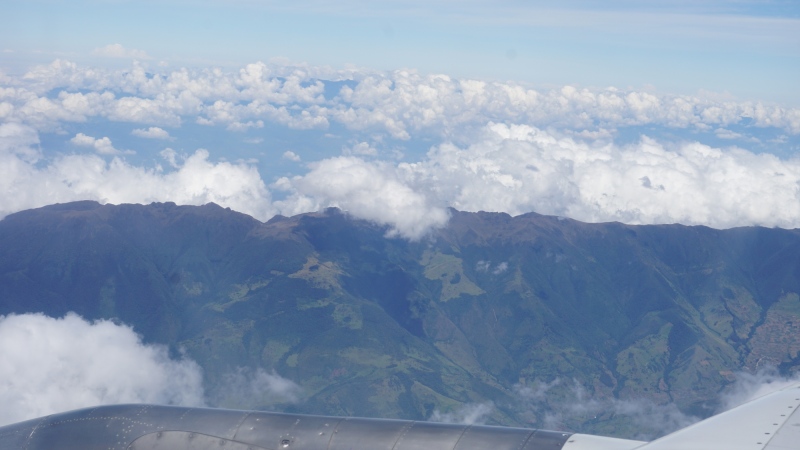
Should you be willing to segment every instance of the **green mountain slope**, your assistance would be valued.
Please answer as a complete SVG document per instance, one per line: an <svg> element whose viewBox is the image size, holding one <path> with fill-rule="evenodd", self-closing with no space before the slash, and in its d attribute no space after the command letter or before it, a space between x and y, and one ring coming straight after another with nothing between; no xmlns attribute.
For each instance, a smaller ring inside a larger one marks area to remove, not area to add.
<svg viewBox="0 0 800 450"><path fill-rule="evenodd" d="M541 427L544 416L520 404L523 390L559 379L549 394L566 397L577 383L595 398L633 398L676 403L685 411L707 414L710 402L738 370L751 370L768 363L790 370L800 365L800 235L794 230L747 228L720 231L703 227L590 224L534 214L512 217L505 214L452 212L450 224L419 243L385 237L385 229L334 210L262 222L212 204L198 207L169 204L103 206L92 202L80 202L21 212L0 220L0 314L42 311L56 317L72 310L89 319L114 318L131 325L148 340L185 351L202 366L212 387L237 367L264 367L293 380L304 388L301 403L266 406L304 412L423 419L466 403L492 401L495 407L489 422ZM609 416L565 423L569 427L630 434L623 423Z"/></svg>

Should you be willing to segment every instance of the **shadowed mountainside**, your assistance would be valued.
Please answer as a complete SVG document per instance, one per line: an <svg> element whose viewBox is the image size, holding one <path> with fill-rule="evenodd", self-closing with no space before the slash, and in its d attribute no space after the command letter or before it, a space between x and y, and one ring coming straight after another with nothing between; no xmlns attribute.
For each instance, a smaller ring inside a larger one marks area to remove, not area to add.
<svg viewBox="0 0 800 450"><path fill-rule="evenodd" d="M596 398L645 398L660 403L673 401L686 411L704 414L721 387L730 382L735 371L773 364L790 371L800 364L800 235L797 231L754 227L725 230L675 225L630 226L617 223L589 224L536 214L466 213L452 210L450 224L419 243L385 237L385 228L351 218L335 209L263 222L212 204L199 207L168 204L102 206L93 202L77 202L21 212L0 220L0 314L38 312L58 317L72 310L89 319L114 318L132 326L147 340L183 350L203 367L210 386L221 382L223 375L240 366L272 369L303 386L303 400L296 404L262 405L300 412L423 419L466 403L493 401L495 408L489 422L541 427L542 414L520 405L522 389L558 379L567 381L551 389L554 397L567 396L574 380ZM564 425L607 432L624 426L609 417Z"/></svg>

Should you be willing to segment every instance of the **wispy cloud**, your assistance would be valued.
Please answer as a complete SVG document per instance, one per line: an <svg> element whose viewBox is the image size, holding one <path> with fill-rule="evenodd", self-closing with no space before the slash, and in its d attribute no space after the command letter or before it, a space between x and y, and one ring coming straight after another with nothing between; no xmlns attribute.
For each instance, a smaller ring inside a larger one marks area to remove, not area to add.
<svg viewBox="0 0 800 450"><path fill-rule="evenodd" d="M210 389L207 395L209 404L216 407L243 409L262 409L280 403L296 403L300 400L302 393L301 387L292 381L280 376L275 371L269 372L261 368L256 369L240 367L223 375L217 385Z"/></svg>
<svg viewBox="0 0 800 450"><path fill-rule="evenodd" d="M143 138L152 139L170 140L172 138L167 131L161 128L157 127L150 127L146 129L134 129L131 133L132 135Z"/></svg>
<svg viewBox="0 0 800 450"><path fill-rule="evenodd" d="M556 430L570 429L579 432L591 432L583 428L599 421L617 420L625 424L629 432L622 438L651 440L683 428L703 419L680 410L675 403L667 402L658 402L648 399L623 399L606 396L594 396L576 381L556 379L550 382L535 381L526 386L520 385L514 387L519 402L509 405L538 427ZM726 411L762 396L800 382L800 376L781 376L775 367L766 367L755 373L738 372L734 383L723 389L716 401L716 413Z"/></svg>
<svg viewBox="0 0 800 450"><path fill-rule="evenodd" d="M428 420L432 422L452 423L469 425L478 424L484 424L488 417L495 409L493 402L484 402L482 403L466 403L452 410L445 412L436 409Z"/></svg>

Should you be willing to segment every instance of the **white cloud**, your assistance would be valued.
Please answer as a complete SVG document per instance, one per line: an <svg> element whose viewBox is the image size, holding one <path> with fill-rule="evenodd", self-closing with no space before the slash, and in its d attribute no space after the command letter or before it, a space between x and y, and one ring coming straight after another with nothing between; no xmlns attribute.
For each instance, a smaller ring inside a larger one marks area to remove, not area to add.
<svg viewBox="0 0 800 450"><path fill-rule="evenodd" d="M302 393L300 386L290 380L280 376L275 371L269 372L261 368L253 369L240 367L233 371L223 375L219 383L208 395L208 402L215 407L220 407L242 409L257 409L280 403L297 403Z"/></svg>
<svg viewBox="0 0 800 450"><path fill-rule="evenodd" d="M204 388L202 370L195 362L187 358L172 359L165 346L145 344L132 328L106 320L90 322L71 312L60 319L38 314L0 316L0 396L0 426L55 413L92 406L124 403L149 403L191 406L233 407L247 409L283 403L296 403L301 400L302 389L295 383L273 372L257 369L240 368L224 375L217 385Z"/></svg>
<svg viewBox="0 0 800 450"><path fill-rule="evenodd" d="M599 416L610 417L620 416L635 426L635 434L626 438L648 440L659 437L697 422L700 418L683 413L672 403L659 403L645 399L623 399L604 397L593 397L577 382L568 385L557 379L549 383L535 382L528 386L514 386L519 403L515 407L537 427L556 430L571 429L581 432L580 428L582 424L595 421Z"/></svg>
<svg viewBox="0 0 800 450"><path fill-rule="evenodd" d="M280 179L271 185L289 196L273 204L267 187L249 163L209 163L210 155L204 149L182 157L169 148L162 155L172 171L133 166L120 157L107 163L85 155L59 156L44 160L36 142L14 146L13 152L4 152L5 167L3 214L25 207L83 198L107 202L130 201L218 202L266 220L276 211L289 215L337 205L357 217L388 225L398 235L416 239L447 221L446 206L468 211L487 210L518 214L533 211L593 222L615 220L630 223L667 223L702 224L720 228L743 225L800 227L798 161L731 148L725 150L691 142L671 143L643 137L639 143L621 146L611 139L623 127L644 125L712 131L738 145L752 141L747 127L777 127L783 135L800 133L800 110L715 96L682 96L613 88L593 89L568 86L540 91L520 84L457 79L444 75L425 75L409 70L382 73L351 69L344 71L301 65L253 63L231 73L220 69L182 69L152 73L136 62L127 71L92 68L61 60L35 68L20 78L8 76L0 91L0 110L7 130L63 131L65 123L108 120L148 124L132 132L138 137L169 138L162 126L179 126L185 120L235 131L276 124L295 129L327 128L333 124L355 132L343 156L310 163L305 174ZM380 160L375 146L363 141L365 133L370 141L392 146L389 139L428 138L433 146L426 156L411 164ZM119 154L108 136L96 138L79 133L71 141L102 154ZM349 80L336 92L329 92L318 76L331 80ZM218 180L232 175L231 189ZM8 145L20 136L0 136ZM297 161L294 152L283 157ZM231 173L248 172L242 179Z"/></svg>
<svg viewBox="0 0 800 450"><path fill-rule="evenodd" d="M496 265L494 269L492 269L492 262L488 261L481 260L476 263L476 271L481 272L488 272L491 270L492 275L498 275L504 272L508 269L508 262L502 262Z"/></svg>
<svg viewBox="0 0 800 450"><path fill-rule="evenodd" d="M720 228L748 225L778 226L789 228L800 226L800 160L782 160L770 154L755 154L739 149L722 150L695 143L667 146L646 137L636 145L618 146L612 144L592 145L523 125L495 124L487 127L485 136L465 148L446 143L432 149L426 159L414 164L400 164L399 171L414 191L426 195L434 204L444 204L466 211L502 211L514 215L534 211L545 214L565 216L588 222L618 221L636 224L670 223L699 224Z"/></svg>
<svg viewBox="0 0 800 450"><path fill-rule="evenodd" d="M731 139L729 140L737 139L741 139L744 135L723 128L719 128L715 130L715 135L721 139Z"/></svg>
<svg viewBox="0 0 800 450"><path fill-rule="evenodd" d="M466 211L500 211L515 215L533 211L591 222L617 221L636 224L677 223L725 228L748 225L800 228L800 159L782 160L770 154L756 154L735 148L723 150L696 143L666 144L645 137L635 145L590 144L524 125L491 124L469 147L446 143L432 148L424 159L415 163L367 161L350 155L310 162L306 174L279 179L271 187L288 193L284 199L273 202L270 192L251 162L211 162L209 153L202 149L185 156L166 148L161 155L174 170L134 166L118 156L109 161L89 154L60 156L42 161L37 145L38 135L29 128L18 124L4 124L0 130L0 177L1 215L56 202L87 199L113 203L167 201L188 204L216 202L266 221L276 213L291 215L337 205L353 216L390 226L390 234L416 240L448 221L447 206ZM95 149L112 143L79 134L72 140Z"/></svg>
<svg viewBox="0 0 800 450"><path fill-rule="evenodd" d="M800 226L800 160L783 160L768 154L755 154L736 148L723 150L696 143L667 145L645 137L635 145L619 146L608 143L593 145L524 125L493 124L487 127L483 136L467 147L445 144L433 148L423 160L416 163L369 162L353 157L336 157L312 163L307 174L277 183L275 187L288 190L293 194L277 207L287 214L337 205L355 216L390 225L403 236L417 238L446 222L445 205L468 211L500 211L515 215L533 211L591 222L619 221L636 224L676 223L724 228L746 225L775 226L793 228Z"/></svg>
<svg viewBox="0 0 800 450"><path fill-rule="evenodd" d="M131 133L132 135L143 138L153 139L170 140L171 138L168 132L162 128L156 127L150 127L146 129L134 129Z"/></svg>
<svg viewBox="0 0 800 450"><path fill-rule="evenodd" d="M18 211L54 203L90 199L105 203L144 203L170 201L182 204L202 204L213 202L243 212L261 220L267 220L275 214L270 195L256 168L246 163L211 162L207 151L199 150L179 160L177 153L168 149L163 152L164 157L176 169L166 172L159 167L149 168L132 165L120 157L115 157L108 161L95 155L79 154L62 156L36 162L38 135L28 127L5 124L0 127L0 217ZM77 137L79 142L91 142L92 137Z"/></svg>
<svg viewBox="0 0 800 450"><path fill-rule="evenodd" d="M366 142L360 142L356 144L349 147L343 147L343 155L369 156L376 156L378 153L376 149L372 146Z"/></svg>
<svg viewBox="0 0 800 450"><path fill-rule="evenodd" d="M504 272L508 269L508 264L507 262L503 262L497 265L497 267L491 272L495 275L498 275Z"/></svg>
<svg viewBox="0 0 800 450"><path fill-rule="evenodd" d="M389 235L397 235L411 239L419 239L431 229L444 226L449 218L445 208L435 205L426 196L424 192L416 191L401 179L396 167L384 162L367 162L354 157L336 157L309 164L312 170L304 176L281 180L275 186L293 191L293 195L283 202L276 202L285 214L294 214L311 207L315 210L333 206L338 207L358 218L364 219L391 226Z"/></svg>
<svg viewBox="0 0 800 450"><path fill-rule="evenodd" d="M741 372L736 374L736 381L722 392L720 405L717 412L726 411L742 404L778 390L800 383L800 373L795 373L794 376L782 376L774 366L766 366L753 373Z"/></svg>
<svg viewBox="0 0 800 450"><path fill-rule="evenodd" d="M98 153L104 155L131 154L135 152L128 150L122 151L113 147L111 140L107 137L103 137L98 139L81 133L79 133L69 141L75 145L93 148Z"/></svg>
<svg viewBox="0 0 800 450"><path fill-rule="evenodd" d="M549 383L535 381L527 386L518 385L514 388L520 403L513 406L538 426L548 429L562 429L580 427L582 423L595 421L599 416L608 417L620 416L636 426L636 433L627 438L650 440L690 425L702 419L680 411L673 402L661 403L645 399L624 399L605 397L592 397L586 389L576 382L568 385L558 378ZM780 375L774 367L766 367L755 373L737 372L735 382L723 390L715 401L719 405L716 414L725 411L772 392L800 383L800 375L796 374L790 377Z"/></svg>
<svg viewBox="0 0 800 450"><path fill-rule="evenodd" d="M57 319L38 314L0 316L0 394L0 425L12 423L62 411L105 404L128 403L154 403L193 406L203 406L202 373L198 365L188 359L172 360L165 347L143 344L139 336L129 327L103 320L91 323L74 314Z"/></svg>
<svg viewBox="0 0 800 450"><path fill-rule="evenodd" d="M38 150L39 142L38 134L33 128L16 123L2 123L0 126L0 158L6 157L9 158L8 165L13 159L18 159L20 163L34 163L38 161L42 153ZM1 181L0 186L4 186Z"/></svg>
<svg viewBox="0 0 800 450"><path fill-rule="evenodd" d="M185 120L223 126L238 131L273 123L296 129L326 129L332 124L340 124L352 130L366 130L406 140L420 133L449 137L459 136L490 121L523 124L543 128L555 127L573 131L589 139L609 136L609 131L625 126L646 125L705 130L723 129L730 125L751 122L754 127L776 127L792 134L800 134L800 109L755 102L740 102L716 95L685 96L609 88L594 89L568 86L540 91L518 83L457 79L444 75L422 75L409 69L383 73L365 70L334 70L309 66L253 63L231 73L216 69L182 69L152 73L134 61L131 69L115 70L81 66L68 61L58 60L49 65L36 67L22 77L8 77L10 89L0 93L0 100L7 102L3 114L32 126L56 128L60 122L84 121L93 116L118 121L178 126ZM315 76L331 80L349 79L353 81L336 92L326 92L324 83ZM54 91L60 92L56 98L46 95Z"/></svg>
<svg viewBox="0 0 800 450"><path fill-rule="evenodd" d="M137 59L148 60L152 58L144 51L133 49L128 49L117 43L118 44L110 44L100 48L97 48L92 51L92 55L110 58L116 58Z"/></svg>
<svg viewBox="0 0 800 450"><path fill-rule="evenodd" d="M261 119L257 121L252 121L242 122L236 121L229 124L226 128L230 131L236 131L241 132L246 131L251 128L263 128L264 123Z"/></svg>
<svg viewBox="0 0 800 450"><path fill-rule="evenodd" d="M432 422L452 423L469 425L478 424L484 424L489 415L494 411L494 404L491 402L485 402L483 403L470 403L464 404L453 410L446 412L442 412L436 409L428 420Z"/></svg>
<svg viewBox="0 0 800 450"><path fill-rule="evenodd" d="M285 151L282 156L282 158L291 161L296 162L300 162L301 160L300 156L295 153L292 151Z"/></svg>

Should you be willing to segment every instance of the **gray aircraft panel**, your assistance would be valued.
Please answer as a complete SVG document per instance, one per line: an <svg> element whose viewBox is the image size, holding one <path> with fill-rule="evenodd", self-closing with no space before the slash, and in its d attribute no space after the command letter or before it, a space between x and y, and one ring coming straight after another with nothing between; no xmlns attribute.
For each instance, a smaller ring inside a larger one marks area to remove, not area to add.
<svg viewBox="0 0 800 450"><path fill-rule="evenodd" d="M535 430L528 429L481 426L470 426L464 433L454 448L454 450L479 450L503 448L514 449L521 449Z"/></svg>
<svg viewBox="0 0 800 450"><path fill-rule="evenodd" d="M41 418L26 421L4 427L0 427L0 450L17 450L23 448L26 442L35 428L42 420Z"/></svg>
<svg viewBox="0 0 800 450"><path fill-rule="evenodd" d="M562 432L542 430L536 430L526 443L523 450L544 450L561 449L571 434Z"/></svg>
<svg viewBox="0 0 800 450"><path fill-rule="evenodd" d="M329 417L263 412L139 405L106 406L61 413L0 428L0 450L305 450L562 450L566 448L573 450L800 450L800 383L796 383L648 443L640 441L530 429L442 424L395 420Z"/></svg>
<svg viewBox="0 0 800 450"><path fill-rule="evenodd" d="M559 450L569 435L527 429L443 424L395 420L332 417L215 409L138 405L115 405L67 412L0 428L0 450L158 450L162 449L185 450L472 450Z"/></svg>
<svg viewBox="0 0 800 450"><path fill-rule="evenodd" d="M469 426L463 425L445 424L422 422L414 422L404 433L397 442L393 450L425 450L430 448L441 449L453 449Z"/></svg>
<svg viewBox="0 0 800 450"><path fill-rule="evenodd" d="M227 439L233 439L240 424L247 418L248 412L244 411L240 411L219 409L198 409L192 409L181 415L180 429L186 431L191 431L208 434L221 437Z"/></svg>
<svg viewBox="0 0 800 450"><path fill-rule="evenodd" d="M259 412L252 412L240 425L234 439L243 442L256 442L267 447L282 448L327 449L335 429L343 418Z"/></svg>
<svg viewBox="0 0 800 450"><path fill-rule="evenodd" d="M345 450L358 449L383 450L392 450L395 444L405 431L413 422L409 421L351 418L347 418L339 422L327 450Z"/></svg>
<svg viewBox="0 0 800 450"><path fill-rule="evenodd" d="M138 438L126 449L129 450L241 450L276 450L273 448L267 449L263 447L259 447L252 445L203 434L183 431L162 431L148 434Z"/></svg>

